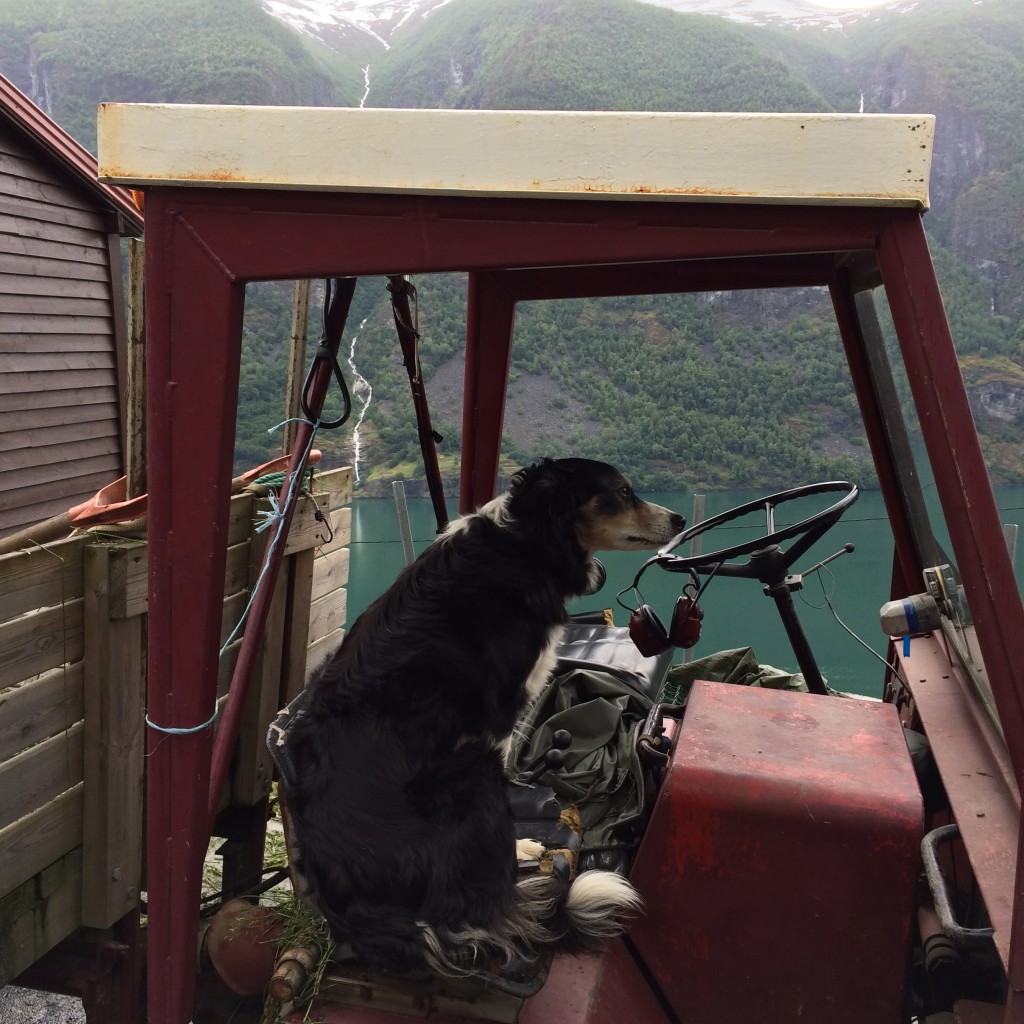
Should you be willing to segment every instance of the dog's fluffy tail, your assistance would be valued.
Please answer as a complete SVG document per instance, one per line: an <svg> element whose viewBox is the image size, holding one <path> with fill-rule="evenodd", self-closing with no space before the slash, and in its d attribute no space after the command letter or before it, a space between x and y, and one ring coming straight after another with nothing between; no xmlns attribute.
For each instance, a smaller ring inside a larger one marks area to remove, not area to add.
<svg viewBox="0 0 1024 1024"><path fill-rule="evenodd" d="M591 870L580 874L571 886L562 910L565 932L560 941L569 951L587 951L600 948L623 931L625 921L642 911L643 902L639 894L626 878L614 872L597 870Z"/></svg>
<svg viewBox="0 0 1024 1024"><path fill-rule="evenodd" d="M625 920L642 911L642 898L623 876L610 871L593 870L581 873L569 887L552 875L533 875L516 884L514 905L508 916L493 929L438 930L425 926L426 960L431 969L439 974L461 976L481 970L508 968L520 962L533 960L542 947L554 945L573 953L597 951L622 932Z"/></svg>

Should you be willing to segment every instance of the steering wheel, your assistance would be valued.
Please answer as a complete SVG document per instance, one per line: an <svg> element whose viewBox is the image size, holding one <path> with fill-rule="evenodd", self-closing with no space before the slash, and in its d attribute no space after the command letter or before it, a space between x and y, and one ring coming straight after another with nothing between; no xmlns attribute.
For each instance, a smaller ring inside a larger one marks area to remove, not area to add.
<svg viewBox="0 0 1024 1024"><path fill-rule="evenodd" d="M671 572L713 572L717 575L756 579L768 585L781 581L789 567L834 525L859 496L859 488L854 484L843 481L828 481L794 488L754 500L702 521L683 531L662 548L649 562ZM756 511L763 511L766 518L766 533L756 539L709 552L686 556L675 555L671 552L683 544L716 528ZM839 492L841 496L835 503L797 523L777 529L775 525L775 510L778 506L802 498ZM781 549L781 543L795 538L795 542L786 550ZM744 557L748 560L741 562L729 561Z"/></svg>

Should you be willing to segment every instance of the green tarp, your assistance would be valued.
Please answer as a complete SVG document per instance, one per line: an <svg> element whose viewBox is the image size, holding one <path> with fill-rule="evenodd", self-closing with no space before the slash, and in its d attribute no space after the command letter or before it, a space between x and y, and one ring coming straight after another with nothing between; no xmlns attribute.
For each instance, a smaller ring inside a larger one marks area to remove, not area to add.
<svg viewBox="0 0 1024 1024"><path fill-rule="evenodd" d="M508 758L513 774L538 760L552 747L555 730L567 729L573 738L566 751L563 770L546 773L539 781L552 788L563 805L576 805L584 832L583 849L585 853L618 848L631 849L639 842L656 786L652 767L642 764L637 752L637 739L652 706L651 698L613 672L578 668L553 678L519 723ZM664 703L683 703L695 679L806 691L803 677L758 664L753 650L749 647L721 652L671 668L659 698Z"/></svg>

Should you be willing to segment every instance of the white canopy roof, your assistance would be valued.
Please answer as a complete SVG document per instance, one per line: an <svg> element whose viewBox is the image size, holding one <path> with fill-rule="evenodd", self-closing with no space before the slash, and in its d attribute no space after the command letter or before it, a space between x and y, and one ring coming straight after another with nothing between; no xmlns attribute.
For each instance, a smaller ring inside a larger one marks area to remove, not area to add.
<svg viewBox="0 0 1024 1024"><path fill-rule="evenodd" d="M483 111L128 104L102 104L99 113L99 166L102 181L136 186L175 185L467 195L557 197L904 206L926 209L935 117L928 115Z"/></svg>

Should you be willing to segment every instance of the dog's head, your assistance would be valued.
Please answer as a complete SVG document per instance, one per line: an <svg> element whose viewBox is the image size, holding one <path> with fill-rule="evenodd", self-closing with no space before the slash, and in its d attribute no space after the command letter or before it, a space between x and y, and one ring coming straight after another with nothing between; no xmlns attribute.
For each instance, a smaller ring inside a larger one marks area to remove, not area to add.
<svg viewBox="0 0 1024 1024"><path fill-rule="evenodd" d="M685 523L683 517L661 506L647 502L636 496L629 481L615 468L605 463L580 458L544 459L514 475L508 498L507 511L521 526L542 525L564 541L574 539L588 559L601 550L647 550L659 548L681 532Z"/></svg>

